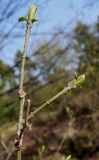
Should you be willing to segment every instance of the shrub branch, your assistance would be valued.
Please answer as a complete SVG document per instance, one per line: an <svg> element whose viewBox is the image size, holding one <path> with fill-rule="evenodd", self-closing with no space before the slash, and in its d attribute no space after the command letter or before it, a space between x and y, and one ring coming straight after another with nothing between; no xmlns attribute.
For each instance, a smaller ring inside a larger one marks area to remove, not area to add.
<svg viewBox="0 0 99 160"><path fill-rule="evenodd" d="M21 160L21 150L23 138L24 132L27 126L29 126L28 120L30 119L40 111L61 96L61 95L66 94L73 89L79 87L85 80L85 75L83 75L76 77L73 81L69 82L68 86L66 87L61 91L46 102L43 104L38 108L34 111L29 114L30 106L30 99L27 100L27 107L25 115L25 117L23 120L24 106L26 99L26 92L24 90L24 85L23 87L24 82L25 66L26 57L28 45L28 43L30 35L31 28L33 23L37 21L37 19L35 19L35 15L37 8L35 5L31 5L31 6L29 10L28 18L24 17L22 17L18 20L21 21L27 21L26 29L26 33L24 47L23 55L22 60L20 75L19 87L18 96L19 94L20 103L19 120L17 128L17 136L15 140L15 145L17 152L17 160Z"/></svg>
<svg viewBox="0 0 99 160"><path fill-rule="evenodd" d="M67 87L66 87L61 91L53 97L46 102L44 103L34 111L30 113L29 117L28 115L28 120L32 118L32 116L33 118L35 114L36 114L44 108L46 107L58 98L64 94L66 94L70 91L75 88L77 88L77 86L73 84L72 85L72 81L70 82L69 83Z"/></svg>

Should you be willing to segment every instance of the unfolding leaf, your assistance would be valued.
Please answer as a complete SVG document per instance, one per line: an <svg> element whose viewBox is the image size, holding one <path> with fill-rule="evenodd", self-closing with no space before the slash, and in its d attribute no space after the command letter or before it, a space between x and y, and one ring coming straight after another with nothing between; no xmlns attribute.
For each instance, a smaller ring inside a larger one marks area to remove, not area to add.
<svg viewBox="0 0 99 160"><path fill-rule="evenodd" d="M75 78L72 82L73 85L78 87L82 85L84 83L85 79L85 75L84 74L80 76L79 75L76 79Z"/></svg>
<svg viewBox="0 0 99 160"><path fill-rule="evenodd" d="M27 18L25 17L20 17L18 21L20 22L21 21L27 21Z"/></svg>
<svg viewBox="0 0 99 160"><path fill-rule="evenodd" d="M85 75L84 74L82 75L77 77L76 84L76 86L79 86L83 84L85 80Z"/></svg>
<svg viewBox="0 0 99 160"><path fill-rule="evenodd" d="M32 23L39 21L39 20L34 18L33 20L32 18Z"/></svg>
<svg viewBox="0 0 99 160"><path fill-rule="evenodd" d="M31 5L29 11L28 16L28 20L31 21L34 19L36 12L37 8L36 5Z"/></svg>

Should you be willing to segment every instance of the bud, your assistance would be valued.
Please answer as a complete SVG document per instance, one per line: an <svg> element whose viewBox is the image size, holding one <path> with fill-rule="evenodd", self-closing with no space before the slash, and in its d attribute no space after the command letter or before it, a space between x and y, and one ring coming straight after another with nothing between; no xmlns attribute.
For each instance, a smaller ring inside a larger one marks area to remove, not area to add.
<svg viewBox="0 0 99 160"><path fill-rule="evenodd" d="M77 77L76 82L75 80L75 85L78 86L82 85L84 83L85 79L85 75L84 74L82 75Z"/></svg>
<svg viewBox="0 0 99 160"><path fill-rule="evenodd" d="M28 16L28 20L31 21L35 18L36 11L37 9L36 5L31 5L29 11Z"/></svg>

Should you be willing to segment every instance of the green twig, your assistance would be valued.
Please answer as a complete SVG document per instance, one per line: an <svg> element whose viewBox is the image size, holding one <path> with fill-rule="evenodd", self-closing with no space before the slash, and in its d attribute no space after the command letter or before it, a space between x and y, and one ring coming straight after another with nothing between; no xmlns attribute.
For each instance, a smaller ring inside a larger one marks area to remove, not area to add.
<svg viewBox="0 0 99 160"><path fill-rule="evenodd" d="M29 39L30 35L31 24L29 24L27 23L26 35L25 39L24 50L23 54L22 63L20 75L20 84L19 91L20 105L20 109L19 120L18 129L17 133L19 137L21 129L22 128L23 114L25 99L26 93L25 93L23 88L24 76L24 71L26 56L28 44Z"/></svg>
<svg viewBox="0 0 99 160"><path fill-rule="evenodd" d="M29 117L28 115L28 120L32 118L32 116L33 118L35 114L36 114L44 108L46 107L51 103L61 96L61 95L66 94L71 90L75 88L79 87L84 83L85 79L85 75L84 74L77 77L77 78L68 83L68 86L66 87L61 91L53 97L39 107L34 111L30 113Z"/></svg>
<svg viewBox="0 0 99 160"><path fill-rule="evenodd" d="M71 90L77 87L78 86L76 86L71 83L69 83L68 86L61 91L53 97L39 107L34 111L30 113L29 117L28 115L28 120L33 117L34 117L35 113L36 114L44 108L48 106L48 105L54 101L62 95L67 93Z"/></svg>
<svg viewBox="0 0 99 160"><path fill-rule="evenodd" d="M23 55L21 68L20 77L20 82L19 91L20 105L19 121L18 125L17 134L16 145L15 143L16 147L17 149L18 147L17 154L17 160L21 160L21 149L23 137L22 133L21 133L23 125L22 122L23 124L23 116L24 108L25 98L26 94L23 88L24 78L24 73L25 63L27 50L28 44L29 39L30 35L31 24L29 23L27 23L26 35L25 40Z"/></svg>
<svg viewBox="0 0 99 160"><path fill-rule="evenodd" d="M17 160L21 160L21 149L17 151Z"/></svg>
<svg viewBox="0 0 99 160"><path fill-rule="evenodd" d="M18 20L21 21L27 21L26 30L26 34L25 38L24 49L23 53L22 62L20 74L19 90L18 95L19 93L20 105L19 120L17 131L17 136L15 140L15 146L17 150L17 160L21 160L21 149L23 138L24 131L26 126L27 125L23 124L23 116L24 108L26 93L24 90L23 85L24 81L25 67L26 56L27 52L29 37L30 37L30 33L32 25L36 20L36 18L34 21L35 15L37 8L35 5L31 5L29 11L28 18L22 17ZM27 122L27 116L26 118L26 124ZM30 108L28 108L27 113L29 109Z"/></svg>

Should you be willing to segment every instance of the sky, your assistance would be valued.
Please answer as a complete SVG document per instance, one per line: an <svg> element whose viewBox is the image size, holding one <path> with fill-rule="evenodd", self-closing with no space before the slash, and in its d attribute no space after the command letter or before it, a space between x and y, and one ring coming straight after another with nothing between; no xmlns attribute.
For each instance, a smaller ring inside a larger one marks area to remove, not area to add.
<svg viewBox="0 0 99 160"><path fill-rule="evenodd" d="M77 21L78 20L80 20L90 25L95 22L97 18L99 15L99 3L96 4L98 5L94 5L94 7L87 6L88 3L89 5L89 2L93 2L93 0L45 0L45 3L40 1L37 1L40 3L36 3L36 0L30 0L29 3L17 12L14 15L11 20L11 23L8 23L4 29L4 33L5 33L11 28L12 24L13 23L17 23L19 17L27 15L29 6L32 4L36 4L38 8L36 17L39 19L39 22L33 25L32 33L37 33L37 35L30 38L28 53L29 54L31 54L33 48L35 48L40 42L45 40L46 41L50 36L50 34L46 34L49 33L51 33L56 31L60 28L63 29L70 23L69 27L67 27L65 31L70 32ZM18 36L18 35L22 36L21 38L17 38L11 39L11 36L10 38L11 42L6 45L5 46L1 52L0 57L2 59L6 61L7 63L12 64L13 64L13 60L16 52L18 51L16 50L23 50L24 43L24 39L25 37L21 35L25 35L25 23L23 24L18 23L17 27L14 30L14 34ZM17 2L19 6L21 4L20 0L18 3L16 0L16 4ZM46 33L45 35L39 34L40 33L44 33L42 32ZM7 3L8 0L6 0ZM99 0L97 0L98 2L99 2ZM21 26L21 31L20 29Z"/></svg>

